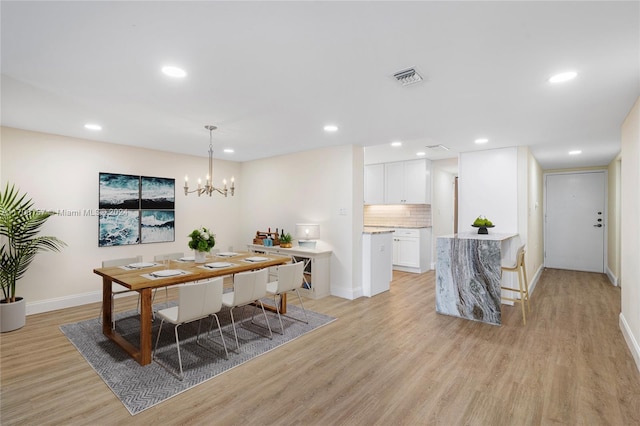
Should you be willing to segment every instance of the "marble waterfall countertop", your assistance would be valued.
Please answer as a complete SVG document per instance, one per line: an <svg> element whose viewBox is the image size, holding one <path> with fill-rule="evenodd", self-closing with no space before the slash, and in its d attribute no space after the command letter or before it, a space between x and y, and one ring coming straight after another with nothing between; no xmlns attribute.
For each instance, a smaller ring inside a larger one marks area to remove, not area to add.
<svg viewBox="0 0 640 426"><path fill-rule="evenodd" d="M461 233L451 236L437 237L436 280L436 311L439 313L496 325L501 325L501 283L502 278L501 267L502 257L510 253L510 242L519 234L489 234Z"/></svg>

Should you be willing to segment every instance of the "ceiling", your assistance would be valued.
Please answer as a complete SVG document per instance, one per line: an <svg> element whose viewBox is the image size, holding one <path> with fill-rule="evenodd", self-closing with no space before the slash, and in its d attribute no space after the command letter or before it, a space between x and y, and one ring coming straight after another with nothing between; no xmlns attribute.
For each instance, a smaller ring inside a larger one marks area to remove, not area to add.
<svg viewBox="0 0 640 426"><path fill-rule="evenodd" d="M640 93L640 2L570 2L204 2L1 2L2 126L188 154L206 156L210 137L204 125L215 124L214 147L216 157L241 162L294 152L350 144L366 146L366 163L414 158L418 150L435 159L455 157L459 152L527 145L544 169L606 165L620 152L620 125ZM421 83L402 87L392 74L413 66L425 78ZM555 86L547 81L552 74L568 70L578 71L578 78ZM184 79L171 79L160 72L163 65L177 65L188 72ZM330 123L340 127L336 133L325 133L323 126ZM100 132L83 129L88 122L101 124ZM403 148L390 149L390 141L403 141ZM482 146L473 142L482 136L490 140ZM424 148L441 144L451 150ZM581 155L567 155L573 149L583 150ZM222 148L233 148L235 152L227 155Z"/></svg>

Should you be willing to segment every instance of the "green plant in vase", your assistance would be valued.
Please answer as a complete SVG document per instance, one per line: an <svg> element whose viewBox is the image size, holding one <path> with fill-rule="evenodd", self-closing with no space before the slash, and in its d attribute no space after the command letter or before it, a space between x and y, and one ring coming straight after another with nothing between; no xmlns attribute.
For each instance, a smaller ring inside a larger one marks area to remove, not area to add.
<svg viewBox="0 0 640 426"><path fill-rule="evenodd" d="M291 248L292 246L292 241L293 239L290 233L287 233L280 236L280 247L285 248Z"/></svg>
<svg viewBox="0 0 640 426"><path fill-rule="evenodd" d="M204 263L206 260L206 255L215 245L215 236L209 229L202 227L194 230L187 236L191 238L188 244L189 247L195 251L196 262L200 263Z"/></svg>

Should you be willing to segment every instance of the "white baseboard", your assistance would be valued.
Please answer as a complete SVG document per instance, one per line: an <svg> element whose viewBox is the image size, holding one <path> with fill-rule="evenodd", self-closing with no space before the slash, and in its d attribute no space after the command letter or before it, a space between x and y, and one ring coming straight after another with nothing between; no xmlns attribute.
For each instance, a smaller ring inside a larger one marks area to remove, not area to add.
<svg viewBox="0 0 640 426"><path fill-rule="evenodd" d="M629 327L627 322L622 313L620 313L619 318L619 325L625 340L631 352L636 364L638 371L640 371L640 346Z"/></svg>
<svg viewBox="0 0 640 426"><path fill-rule="evenodd" d="M332 286L331 289L331 295L339 297L350 300L354 300L358 298L363 296L362 288L356 289L342 287Z"/></svg>
<svg viewBox="0 0 640 426"><path fill-rule="evenodd" d="M30 303L27 300L26 307L26 314L31 315L36 314L83 305L92 303L101 302L102 298L102 291L97 291L93 292L44 300ZM137 296L136 292L129 294L116 295L116 298Z"/></svg>
<svg viewBox="0 0 640 426"><path fill-rule="evenodd" d="M614 286L618 286L618 277L616 277L614 273L607 267L605 272L610 281Z"/></svg>
<svg viewBox="0 0 640 426"><path fill-rule="evenodd" d="M534 275L534 277L530 280L529 285L529 295L533 294L533 292L537 284L544 269L544 265L541 265L538 269Z"/></svg>

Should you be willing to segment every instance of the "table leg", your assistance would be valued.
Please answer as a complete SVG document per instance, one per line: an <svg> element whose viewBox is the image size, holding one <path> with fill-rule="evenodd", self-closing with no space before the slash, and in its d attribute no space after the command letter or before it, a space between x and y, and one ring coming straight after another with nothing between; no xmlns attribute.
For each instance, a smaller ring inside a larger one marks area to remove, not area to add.
<svg viewBox="0 0 640 426"><path fill-rule="evenodd" d="M112 329L112 282L110 279L103 277L103 321L102 328L103 334L109 338L137 361L141 365L147 365L151 363L152 338L152 311L151 300L152 292L149 288L140 290L141 304L140 329L140 348L136 347L119 334L116 330Z"/></svg>
<svg viewBox="0 0 640 426"><path fill-rule="evenodd" d="M103 334L109 335L111 333L112 321L112 281L104 276L103 279L103 291L102 326Z"/></svg>
<svg viewBox="0 0 640 426"><path fill-rule="evenodd" d="M152 291L150 288L146 288L139 291L141 300L140 329L140 358L138 362L142 365L150 364L152 359Z"/></svg>

